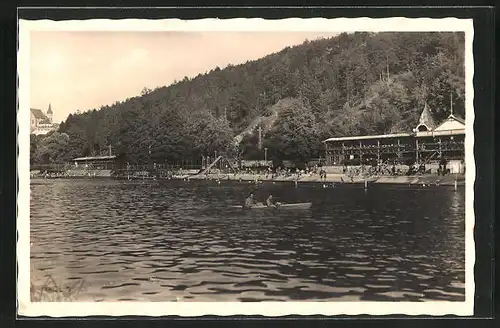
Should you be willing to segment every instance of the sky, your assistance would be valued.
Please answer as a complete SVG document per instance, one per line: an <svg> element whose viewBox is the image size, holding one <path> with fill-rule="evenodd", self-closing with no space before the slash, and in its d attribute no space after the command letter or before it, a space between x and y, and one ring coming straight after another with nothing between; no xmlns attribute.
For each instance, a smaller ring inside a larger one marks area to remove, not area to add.
<svg viewBox="0 0 500 328"><path fill-rule="evenodd" d="M166 32L116 32L32 31L30 37L30 107L42 109L45 113L50 102L54 115L54 122L61 122L71 113L93 109L139 95L144 87L152 89L170 84L185 77L193 77L217 67L223 68L230 64L236 65L277 52L286 47L300 44L306 40L336 36L335 32Z"/></svg>

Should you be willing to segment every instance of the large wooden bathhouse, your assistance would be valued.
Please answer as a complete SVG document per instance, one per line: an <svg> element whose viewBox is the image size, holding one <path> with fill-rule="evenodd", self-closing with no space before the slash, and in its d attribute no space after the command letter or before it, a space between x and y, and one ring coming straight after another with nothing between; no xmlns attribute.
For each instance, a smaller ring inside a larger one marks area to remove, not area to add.
<svg viewBox="0 0 500 328"><path fill-rule="evenodd" d="M426 104L420 116L419 122L412 132L404 133L380 135L343 137L331 138L324 140L326 152L326 166L339 166L347 164L356 165L374 163L389 163L400 164L415 163L419 165L430 165L438 163L443 160L447 162L452 173L462 173L465 169L465 121L452 113L440 124L436 125L429 110Z"/></svg>

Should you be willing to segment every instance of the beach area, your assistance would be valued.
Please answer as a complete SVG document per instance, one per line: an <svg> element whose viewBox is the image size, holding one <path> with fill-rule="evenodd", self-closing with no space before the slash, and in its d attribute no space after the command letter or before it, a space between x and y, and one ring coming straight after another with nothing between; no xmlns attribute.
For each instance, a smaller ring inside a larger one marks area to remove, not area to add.
<svg viewBox="0 0 500 328"><path fill-rule="evenodd" d="M254 174L239 173L235 174L213 174L185 176L177 177L178 178L190 180L215 180L220 181L224 180L237 181L260 182L276 182L309 183L360 184L369 183L392 184L429 185L447 185L454 186L455 182L459 185L465 185L465 176L462 174L452 174L441 176L435 174L431 174L411 176L384 176L352 177L342 174L327 174L322 179L318 174L304 175L299 176L295 175L289 176L274 176L263 174Z"/></svg>
<svg viewBox="0 0 500 328"><path fill-rule="evenodd" d="M185 171L176 172L172 175L165 176L150 174L147 172L139 172L142 174L119 175L121 176L114 175L111 170L84 170L77 172L46 173L37 171L31 172L31 178L44 178L48 179L63 178L82 178L91 179L106 178L136 180L203 180L226 181L235 181L259 183L264 182L287 182L299 184L306 183L341 184L370 184L374 183L381 184L435 185L456 185L461 186L465 185L465 174L448 174L443 176L435 174L403 175L364 175L353 176L348 174L336 173L327 173L322 176L316 173L280 175L274 174L241 172L235 173L206 173L202 174Z"/></svg>

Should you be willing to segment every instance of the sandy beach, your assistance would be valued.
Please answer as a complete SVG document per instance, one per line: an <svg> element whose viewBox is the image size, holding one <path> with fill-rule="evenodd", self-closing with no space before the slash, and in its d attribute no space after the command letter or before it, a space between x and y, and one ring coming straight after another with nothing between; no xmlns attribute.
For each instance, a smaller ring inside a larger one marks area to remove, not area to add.
<svg viewBox="0 0 500 328"><path fill-rule="evenodd" d="M253 181L265 181L301 183L346 183L357 184L370 183L393 184L403 184L450 185L454 185L456 180L457 185L465 185L465 175L451 174L444 176L439 176L434 174L414 176L387 176L351 177L341 174L327 174L325 178L320 178L318 174L295 176L282 176L274 177L264 174L208 174L206 175L198 175L178 177L183 179L198 180L203 180L207 179L212 180Z"/></svg>

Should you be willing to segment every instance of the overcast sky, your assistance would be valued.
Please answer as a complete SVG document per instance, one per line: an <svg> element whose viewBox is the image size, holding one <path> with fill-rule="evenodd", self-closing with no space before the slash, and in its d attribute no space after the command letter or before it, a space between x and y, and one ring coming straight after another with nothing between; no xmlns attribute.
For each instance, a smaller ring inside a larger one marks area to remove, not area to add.
<svg viewBox="0 0 500 328"><path fill-rule="evenodd" d="M79 32L37 31L31 33L30 108L41 108L45 112L50 101L54 114L54 122L65 120L68 114L78 110L85 111L138 95L144 87L153 88L170 84L175 80L182 80L185 76L193 77L218 66L222 68L230 64L237 64L256 59L278 51L285 47L300 44L306 39L313 40L319 37L334 37L334 32L323 33L305 32Z"/></svg>

